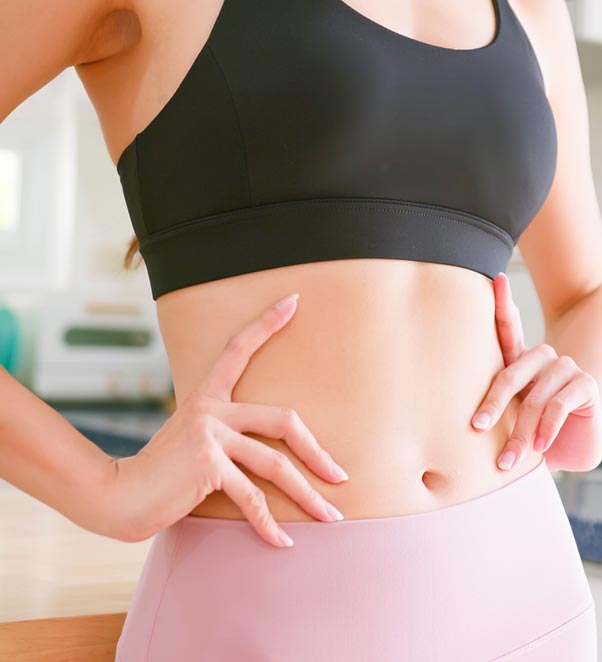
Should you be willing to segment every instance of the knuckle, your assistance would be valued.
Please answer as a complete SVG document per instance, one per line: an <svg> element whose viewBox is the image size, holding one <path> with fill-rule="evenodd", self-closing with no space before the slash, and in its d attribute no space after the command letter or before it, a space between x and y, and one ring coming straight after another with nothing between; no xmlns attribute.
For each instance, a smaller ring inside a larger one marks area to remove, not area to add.
<svg viewBox="0 0 602 662"><path fill-rule="evenodd" d="M508 367L501 372L499 376L500 380L504 387L514 389L517 385L517 375L516 370L511 367Z"/></svg>
<svg viewBox="0 0 602 662"><path fill-rule="evenodd" d="M270 460L273 468L275 472L280 473L284 473L288 471L290 467L291 463L290 459L283 453L275 449L270 449Z"/></svg>
<svg viewBox="0 0 602 662"><path fill-rule="evenodd" d="M285 406L281 408L281 415L284 420L286 425L291 427L295 427L300 423L300 418L296 410L291 407Z"/></svg>
<svg viewBox="0 0 602 662"><path fill-rule="evenodd" d="M522 432L518 431L514 431L510 437L508 441L511 442L512 446L516 449L520 451L526 449L528 445L528 441L525 437Z"/></svg>
<svg viewBox="0 0 602 662"><path fill-rule="evenodd" d="M555 351L554 347L547 343L542 343L537 346L538 351L546 357L552 358L557 356L556 349Z"/></svg>
<svg viewBox="0 0 602 662"><path fill-rule="evenodd" d="M562 355L557 358L558 363L564 368L569 368L571 369L577 366L573 358L568 355Z"/></svg>
<svg viewBox="0 0 602 662"><path fill-rule="evenodd" d="M581 376L580 374L581 379L582 379L588 383L588 385L593 386L597 388L599 388L598 382L597 381L592 374L586 371L581 371Z"/></svg>
<svg viewBox="0 0 602 662"><path fill-rule="evenodd" d="M267 511L267 501L264 492L258 486L254 486L247 494L245 498L249 510L259 516L263 515L266 520L269 519Z"/></svg>
<svg viewBox="0 0 602 662"><path fill-rule="evenodd" d="M243 337L240 333L236 333L229 337L225 345L224 349L228 352L237 353L241 351L244 346L244 341Z"/></svg>
<svg viewBox="0 0 602 662"><path fill-rule="evenodd" d="M198 465L204 468L208 468L215 467L221 457L221 450L217 444L209 440L204 440L199 446L195 458Z"/></svg>
<svg viewBox="0 0 602 662"><path fill-rule="evenodd" d="M565 400L560 396L554 396L548 403L546 409L550 412L556 414L560 414L564 412L567 406Z"/></svg>
<svg viewBox="0 0 602 662"><path fill-rule="evenodd" d="M263 311L257 320L257 323L263 335L271 335L274 328L274 323L275 315L278 311L273 307L267 309Z"/></svg>
<svg viewBox="0 0 602 662"><path fill-rule="evenodd" d="M524 410L531 411L539 411L544 407L544 403L539 395L530 393L530 394L526 396L521 405Z"/></svg>
<svg viewBox="0 0 602 662"><path fill-rule="evenodd" d="M195 498L197 503L204 501L207 496L216 491L222 489L222 477L216 472L209 472L205 471L203 476L196 486Z"/></svg>

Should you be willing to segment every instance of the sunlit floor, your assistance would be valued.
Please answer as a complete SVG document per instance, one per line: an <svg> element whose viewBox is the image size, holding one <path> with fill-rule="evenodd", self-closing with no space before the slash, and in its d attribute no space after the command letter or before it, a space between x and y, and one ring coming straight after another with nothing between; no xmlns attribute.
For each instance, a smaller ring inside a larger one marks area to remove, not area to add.
<svg viewBox="0 0 602 662"><path fill-rule="evenodd" d="M49 507L0 480L0 622L63 616L127 612L141 570L152 540L136 543L124 543L101 536L80 528ZM596 602L599 648L602 649L602 564L583 561Z"/></svg>

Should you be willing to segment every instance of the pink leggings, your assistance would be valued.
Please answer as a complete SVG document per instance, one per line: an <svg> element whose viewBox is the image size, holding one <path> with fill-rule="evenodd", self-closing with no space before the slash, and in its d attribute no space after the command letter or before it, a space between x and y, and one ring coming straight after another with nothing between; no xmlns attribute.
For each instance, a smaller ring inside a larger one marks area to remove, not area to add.
<svg viewBox="0 0 602 662"><path fill-rule="evenodd" d="M543 460L537 467L503 487L456 505L416 514L325 523L317 520L284 522L283 527L296 543L290 548L275 548L260 538L248 520L186 516L154 537L117 645L117 662L438 662L485 662L517 660L524 662L597 662L595 604L572 531L552 474Z"/></svg>

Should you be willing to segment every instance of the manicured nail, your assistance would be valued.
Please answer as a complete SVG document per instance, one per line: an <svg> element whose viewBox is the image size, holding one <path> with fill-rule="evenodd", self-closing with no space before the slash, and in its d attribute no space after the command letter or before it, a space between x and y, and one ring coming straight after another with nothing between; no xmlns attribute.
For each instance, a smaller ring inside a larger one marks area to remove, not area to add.
<svg viewBox="0 0 602 662"><path fill-rule="evenodd" d="M331 470L335 476L340 480L344 481L349 480L348 474L337 464L332 460L331 463Z"/></svg>
<svg viewBox="0 0 602 662"><path fill-rule="evenodd" d="M487 429L491 421L491 417L487 412L482 412L474 417L473 421L473 425L478 428L483 429Z"/></svg>
<svg viewBox="0 0 602 662"><path fill-rule="evenodd" d="M294 544L292 539L281 529L280 528L278 535L279 541L283 543L286 547L291 546Z"/></svg>
<svg viewBox="0 0 602 662"><path fill-rule="evenodd" d="M335 506L328 502L325 502L325 506L327 511L334 519L338 521L344 519L343 515Z"/></svg>
<svg viewBox="0 0 602 662"><path fill-rule="evenodd" d="M534 441L533 447L536 452L540 452L543 451L546 442L544 437L540 436L537 436Z"/></svg>
<svg viewBox="0 0 602 662"><path fill-rule="evenodd" d="M498 466L502 469L507 470L511 469L515 462L516 458L516 454L511 450L506 450L500 457L498 461Z"/></svg>
<svg viewBox="0 0 602 662"><path fill-rule="evenodd" d="M348 480L349 477L342 467L337 464L332 457L326 450L322 448L321 451L329 466L330 470L336 479L343 480Z"/></svg>
<svg viewBox="0 0 602 662"><path fill-rule="evenodd" d="M295 293L293 294L288 296L284 298L275 304L275 308L280 309L284 308L291 300L297 300L299 296L299 293Z"/></svg>

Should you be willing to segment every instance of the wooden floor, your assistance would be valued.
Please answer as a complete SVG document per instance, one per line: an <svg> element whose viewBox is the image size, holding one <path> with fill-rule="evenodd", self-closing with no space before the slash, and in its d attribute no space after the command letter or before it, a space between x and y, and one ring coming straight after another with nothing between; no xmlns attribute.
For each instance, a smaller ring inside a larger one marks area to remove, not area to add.
<svg viewBox="0 0 602 662"><path fill-rule="evenodd" d="M115 662L117 641L123 626L125 614L102 614L70 617L52 618L0 623L0 661L21 662Z"/></svg>

